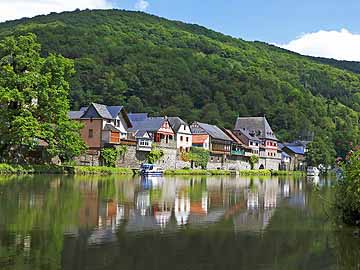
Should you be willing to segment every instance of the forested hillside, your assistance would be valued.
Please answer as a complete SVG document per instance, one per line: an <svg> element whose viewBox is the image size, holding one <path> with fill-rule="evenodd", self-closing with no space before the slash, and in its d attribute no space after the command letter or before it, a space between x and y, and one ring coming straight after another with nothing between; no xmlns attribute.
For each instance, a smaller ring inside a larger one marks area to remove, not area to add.
<svg viewBox="0 0 360 270"><path fill-rule="evenodd" d="M37 35L44 55L51 53L59 53L66 57L74 59L77 73L72 81L72 105L74 109L92 102L102 102L108 104L123 104L127 106L128 111L147 111L154 115L177 115L189 121L199 120L233 128L237 116L252 116L267 115L279 138L283 140L305 139L315 134L319 145L331 152L335 149L338 155L344 155L350 146L350 142L357 143L359 135L360 89L360 76L348 70L357 71L357 62L352 65L331 60L328 61L301 56L260 42L249 42L223 35L202 27L168 20L138 12L111 10L101 11L77 11L19 20L0 24L0 39L6 36L32 32Z"/></svg>

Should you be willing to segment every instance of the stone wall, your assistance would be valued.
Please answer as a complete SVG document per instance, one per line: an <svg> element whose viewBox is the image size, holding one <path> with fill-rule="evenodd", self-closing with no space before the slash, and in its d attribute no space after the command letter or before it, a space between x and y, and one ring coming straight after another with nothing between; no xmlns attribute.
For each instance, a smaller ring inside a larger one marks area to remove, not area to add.
<svg viewBox="0 0 360 270"><path fill-rule="evenodd" d="M84 166L100 166L100 151L91 150L84 154L78 157L74 158L74 162L75 161L77 165Z"/></svg>
<svg viewBox="0 0 360 270"><path fill-rule="evenodd" d="M247 158L240 156L228 156L225 158L221 155L211 155L207 168L211 170L221 169L230 170L250 170L251 168ZM164 153L164 157L156 164L165 169L176 169L191 168L191 162L186 162L181 160L180 156L175 148L167 147L159 147ZM136 145L128 145L126 154L118 160L116 165L119 167L125 167L127 168L138 169L142 163L146 162L146 156L148 152L136 151ZM78 165L97 166L101 165L100 162L100 151L93 151L75 159ZM255 165L254 169L259 169L262 164L265 169L275 170L279 170L279 166L281 162L281 159L260 158L258 163Z"/></svg>
<svg viewBox="0 0 360 270"><path fill-rule="evenodd" d="M266 158L260 157L259 162L255 165L255 169L260 169L261 165L265 169L278 171L281 163L281 159L270 158Z"/></svg>
<svg viewBox="0 0 360 270"><path fill-rule="evenodd" d="M135 169L139 168L142 163L146 162L146 156L147 152L136 151L136 145L127 145L127 151L124 156L120 157L119 158L116 165L119 167L131 168Z"/></svg>
<svg viewBox="0 0 360 270"><path fill-rule="evenodd" d="M140 167L141 164L146 162L146 156L149 152L136 151L136 146L129 145L127 148L128 149L126 153L123 157L120 157L117 163L118 168L119 167L123 167L136 169ZM157 147L162 150L164 154L163 158L157 162L157 165L164 169L173 169L178 168L180 167L176 167L177 161L177 149L175 148L163 147Z"/></svg>

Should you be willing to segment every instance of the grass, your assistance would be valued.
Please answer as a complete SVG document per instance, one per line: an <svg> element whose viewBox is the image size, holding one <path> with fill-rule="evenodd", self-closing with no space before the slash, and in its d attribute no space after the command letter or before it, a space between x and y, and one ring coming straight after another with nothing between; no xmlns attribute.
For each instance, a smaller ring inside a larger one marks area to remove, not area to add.
<svg viewBox="0 0 360 270"><path fill-rule="evenodd" d="M16 165L4 164L0 164L0 175L22 174L63 174L67 173L65 167L58 166L52 165Z"/></svg>
<svg viewBox="0 0 360 270"><path fill-rule="evenodd" d="M305 172L303 171L272 171L272 175L275 176L305 176Z"/></svg>
<svg viewBox="0 0 360 270"><path fill-rule="evenodd" d="M185 169L182 169L178 170L166 170L164 174L167 175L228 175L235 174L235 171L223 170L195 170Z"/></svg>
<svg viewBox="0 0 360 270"><path fill-rule="evenodd" d="M132 169L124 168L99 167L81 166L66 166L44 165L18 165L4 164L0 164L0 175L13 175L15 174L19 175L30 174L59 174L82 175L110 175L114 174L129 175L133 175Z"/></svg>
<svg viewBox="0 0 360 270"><path fill-rule="evenodd" d="M98 167L78 166L73 166L75 167L71 167L68 169L72 171L68 172L71 174L78 175L125 175L133 175L134 173L132 169L126 168L103 167Z"/></svg>
<svg viewBox="0 0 360 270"><path fill-rule="evenodd" d="M239 173L241 176L270 176L272 175L272 171L270 170L240 170Z"/></svg>

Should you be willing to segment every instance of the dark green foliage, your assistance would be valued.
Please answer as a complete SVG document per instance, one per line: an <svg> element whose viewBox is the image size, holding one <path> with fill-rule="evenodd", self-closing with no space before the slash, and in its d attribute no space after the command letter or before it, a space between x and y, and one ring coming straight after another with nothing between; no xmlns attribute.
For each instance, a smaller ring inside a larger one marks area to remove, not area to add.
<svg viewBox="0 0 360 270"><path fill-rule="evenodd" d="M121 158L127 152L127 148L126 146L122 146L118 148L105 148L101 150L101 158L105 166L112 167L116 167L116 163L120 156Z"/></svg>
<svg viewBox="0 0 360 270"><path fill-rule="evenodd" d="M28 162L32 151L38 148L40 142L46 145L46 151L52 157L57 156L63 161L67 161L80 154L86 149L79 132L81 125L68 119L70 86L68 80L74 72L73 62L59 55L50 54L45 58L40 56L40 45L33 34L16 37L12 36L0 41L0 160L16 163Z"/></svg>
<svg viewBox="0 0 360 270"><path fill-rule="evenodd" d="M249 160L252 171L254 168L255 164L259 162L259 156L253 155L252 155Z"/></svg>
<svg viewBox="0 0 360 270"><path fill-rule="evenodd" d="M336 153L334 149L332 147L328 147L330 143L325 136L317 136L314 141L308 145L308 150L306 154L306 161L308 166L312 166L317 167L320 165L323 165L327 167L333 165L336 157Z"/></svg>
<svg viewBox="0 0 360 270"><path fill-rule="evenodd" d="M91 102L101 102L109 104L124 104L129 111L147 111L154 115L164 114L177 115L189 121L200 120L226 127L233 127L236 116L259 116L266 115L281 140L308 139L317 136L325 136L330 148L335 149L338 155L343 156L349 149L349 142L357 143L359 132L358 124L360 107L360 76L347 70L357 71L355 62L353 68L336 61L323 61L303 56L259 42L248 42L223 35L196 25L192 25L167 20L142 13L113 10L91 11L87 10L55 14L0 24L0 38L12 34L35 32L41 41L44 55L55 52L74 59L77 73L71 82L72 107L76 109Z"/></svg>
<svg viewBox="0 0 360 270"><path fill-rule="evenodd" d="M164 155L164 154L163 150L159 149L155 146L153 144L153 147L151 151L147 154L146 159L147 157L147 162L151 164L154 164L161 159Z"/></svg>
<svg viewBox="0 0 360 270"><path fill-rule="evenodd" d="M336 187L336 199L335 201L338 208L341 212L341 216L344 222L348 224L355 225L360 225L360 150L358 149L349 153L345 161L342 165L343 173L343 177L339 179L338 183Z"/></svg>
<svg viewBox="0 0 360 270"><path fill-rule="evenodd" d="M206 169L208 161L209 161L210 155L209 151L206 150L200 147L192 147L188 155L187 159L193 163L194 163L196 167L201 167L202 169Z"/></svg>

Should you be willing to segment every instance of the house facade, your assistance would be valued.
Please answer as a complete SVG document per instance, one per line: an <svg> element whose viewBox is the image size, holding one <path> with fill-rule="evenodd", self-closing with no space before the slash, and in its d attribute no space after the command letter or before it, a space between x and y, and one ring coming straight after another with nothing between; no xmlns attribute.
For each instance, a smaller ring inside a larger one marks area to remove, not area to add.
<svg viewBox="0 0 360 270"><path fill-rule="evenodd" d="M260 149L261 141L255 134L255 132L252 132L248 130L245 128L240 128L242 129L234 130L233 132L237 138L239 138L241 142L243 142L247 147L251 150L245 153L249 156L256 155L254 156L259 156L260 154Z"/></svg>
<svg viewBox="0 0 360 270"><path fill-rule="evenodd" d="M259 155L260 159L259 164L259 169L267 169L278 170L280 166L281 162L281 152L278 146L278 141L266 118L267 117L239 117L236 122L235 127L235 131L242 133L246 131L260 139L261 143L259 146Z"/></svg>
<svg viewBox="0 0 360 270"><path fill-rule="evenodd" d="M158 147L172 148L176 149L176 139L174 130L173 130L167 117L138 117L138 114L129 114L131 120L132 128L129 129L129 132L135 137L137 136L138 147L141 148L142 145L139 145L146 139L151 139L152 143L155 143ZM146 134L149 138L144 137L140 138L140 136L144 136Z"/></svg>
<svg viewBox="0 0 360 270"><path fill-rule="evenodd" d="M214 125L199 122L195 122L190 125L191 131L193 135L193 146L201 145L201 141L203 141L202 145L206 149L204 146L206 144L207 146L207 139L209 143L207 148L210 152L210 161L208 165L209 169L215 169L224 168L226 164L225 164L228 158L231 154L232 139L227 136L221 129ZM199 140L200 144L196 144Z"/></svg>
<svg viewBox="0 0 360 270"><path fill-rule="evenodd" d="M304 171L306 168L306 162L305 157L307 149L305 145L303 143L299 142L294 142L292 143L284 143L282 150L285 153L290 157L289 170L295 170Z"/></svg>
<svg viewBox="0 0 360 270"><path fill-rule="evenodd" d="M103 147L109 145L119 145L122 140L128 140L128 129L132 127L131 123L123 106L109 106L101 104L93 103L90 106L81 108L79 111L73 111L69 112L69 118L78 121L84 125L80 132L84 141L90 150L99 150Z"/></svg>
<svg viewBox="0 0 360 270"><path fill-rule="evenodd" d="M176 134L176 142L177 148L180 153L185 152L189 152L192 146L192 134L189 125L179 117L169 117L168 119L170 124L172 128Z"/></svg>

